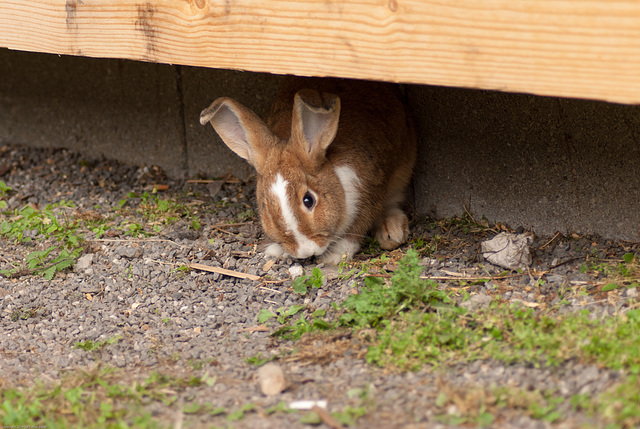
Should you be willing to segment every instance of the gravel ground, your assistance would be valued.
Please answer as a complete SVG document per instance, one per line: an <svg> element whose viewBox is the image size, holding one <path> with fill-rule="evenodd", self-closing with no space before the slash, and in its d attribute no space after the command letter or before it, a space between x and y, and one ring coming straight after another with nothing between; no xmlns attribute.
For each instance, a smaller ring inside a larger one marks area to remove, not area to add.
<svg viewBox="0 0 640 429"><path fill-rule="evenodd" d="M233 423L233 427L270 428L301 427L300 414L276 413L268 415L261 411L278 403L301 399L327 400L330 412L361 404L362 398L353 392L368 392L368 412L358 420L357 427L448 427L434 422L434 405L439 392L480 392L493 386L509 385L529 390L554 388L567 397L577 393L596 394L603 391L621 376L618 372L570 361L558 367L535 367L478 361L443 371L424 370L399 374L367 365L362 358L365 346L356 338L344 338L339 335L321 340L306 339L295 347L317 351L313 358L280 360L291 386L283 393L270 398L263 395L257 383L257 367L244 361L260 353L265 358L294 345L275 341L258 323L258 311L305 303L316 309L329 309L332 302L341 303L361 280L338 280L336 268L323 267L328 284L302 297L291 292L292 276L300 262L286 259L272 263L260 253L263 237L255 216L253 186L230 178L202 183L168 180L155 168L129 166L106 160L88 161L69 151L6 146L0 149L0 179L13 189L8 198L9 210L29 204L40 207L63 200L73 201L76 207L68 210L68 217L105 219L129 192L151 191L155 183L169 186L161 195L179 198L199 217L202 227L194 230L187 219L159 225L158 235L136 238L114 227L98 238L94 232L86 231L83 256L73 269L63 271L49 281L40 276L24 275L17 278L0 278L0 385L30 386L37 380L51 384L73 371L107 365L121 369L129 380L143 379L154 371L171 374L209 374L216 383L191 387L180 393L180 404L195 401L234 411L251 402L258 410ZM626 252L639 250L634 245L589 237L568 239L541 237L532 244L534 270L544 273L545 284L538 290L532 287L540 277L527 274L468 288L472 298L464 304L471 307L487 305L493 295L534 305L551 305L558 301L558 290L599 280L578 270L587 255L597 253L603 258L619 258ZM426 275L439 277L481 273L479 242L494 235L500 226L480 232L454 228L448 232L427 222L414 222L411 240L420 237L427 241L441 234L436 253L423 261ZM626 289L601 297L596 294L574 298L565 311L588 307L595 312L614 313L637 295L636 289ZM7 269L33 251L47 248L53 242L32 231L34 240L21 245L0 237L0 269ZM178 405L167 406L151 403L154 414L190 427L231 424L223 417L182 415ZM551 424L516 413L504 413L493 425L497 427L540 428ZM177 268L195 262L263 277L260 282L197 270L183 271ZM96 352L73 348L77 342L106 340L118 336L122 338ZM118 226L140 215L134 209L139 199L130 198L130 208L109 221ZM559 427L576 427L590 418L569 409ZM302 261L308 273L314 261ZM29 310L32 317L15 317ZM151 230L154 220L147 220L146 229ZM490 268L492 275L502 270Z"/></svg>

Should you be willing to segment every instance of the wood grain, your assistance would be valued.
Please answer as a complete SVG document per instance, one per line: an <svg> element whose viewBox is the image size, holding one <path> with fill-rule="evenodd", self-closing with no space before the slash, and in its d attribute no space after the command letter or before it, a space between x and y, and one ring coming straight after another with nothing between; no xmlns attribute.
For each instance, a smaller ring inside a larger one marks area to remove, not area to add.
<svg viewBox="0 0 640 429"><path fill-rule="evenodd" d="M114 0L1 0L0 5L0 46L19 50L100 57L123 58L153 62L302 75L336 76L465 87L606 100L627 103L640 103L640 1L594 0L345 0L307 1L259 0L152 0L148 1Z"/></svg>

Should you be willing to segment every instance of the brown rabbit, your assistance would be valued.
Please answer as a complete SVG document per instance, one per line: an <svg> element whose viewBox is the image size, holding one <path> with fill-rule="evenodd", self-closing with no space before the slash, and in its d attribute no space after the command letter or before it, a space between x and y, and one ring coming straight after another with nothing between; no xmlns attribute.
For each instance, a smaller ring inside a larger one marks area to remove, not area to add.
<svg viewBox="0 0 640 429"><path fill-rule="evenodd" d="M416 136L410 119L401 101L396 87L392 84L336 79L290 78L280 92L265 123L249 109L229 98L220 98L201 113L200 121L203 125L210 122L227 146L255 167L257 174L257 191L258 207L264 231L275 242L267 247L266 254L278 257L288 255L297 258L320 257L321 262L336 264L345 256L348 260L357 251L364 236L373 229L381 247L389 251L404 243L408 237L408 220L401 208L412 173L416 155Z"/></svg>

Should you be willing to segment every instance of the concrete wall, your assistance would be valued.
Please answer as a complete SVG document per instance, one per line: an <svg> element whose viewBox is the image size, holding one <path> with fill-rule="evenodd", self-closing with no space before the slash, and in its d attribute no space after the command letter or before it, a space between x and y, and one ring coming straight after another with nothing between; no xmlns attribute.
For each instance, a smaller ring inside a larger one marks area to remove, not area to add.
<svg viewBox="0 0 640 429"><path fill-rule="evenodd" d="M465 207L476 216L529 228L544 236L559 232L597 233L608 237L640 241L640 106L624 106L592 101L574 100L464 89L410 85L406 87L408 100L418 125L421 144L415 179L416 214L442 217L463 214ZM262 114L267 110L281 76L109 60L78 58L0 50L0 143L66 147L85 153L87 157L105 156L137 164L158 165L173 177L236 175L245 179L252 172L250 167L227 149L209 126L203 127L198 123L199 112L216 98L223 95L234 97Z"/></svg>
<svg viewBox="0 0 640 429"><path fill-rule="evenodd" d="M9 142L40 147L67 147L84 153L90 157L104 156L136 164L159 165L172 177L219 176L231 173L244 179L252 172L251 167L229 150L221 141L210 126L204 127L199 124L199 112L219 96L231 96L254 108L259 115L268 109L281 77L271 75L173 66L120 60L82 58L20 52L0 49L0 142Z"/></svg>
<svg viewBox="0 0 640 429"><path fill-rule="evenodd" d="M504 222L512 226L532 227L537 234L547 235L559 232L597 233L604 236L635 241L640 240L640 106L617 105L601 102L473 90L429 87L413 87L409 96L417 118L423 143L416 172L417 212L445 218L460 213L464 205L475 215L485 215L489 220Z"/></svg>

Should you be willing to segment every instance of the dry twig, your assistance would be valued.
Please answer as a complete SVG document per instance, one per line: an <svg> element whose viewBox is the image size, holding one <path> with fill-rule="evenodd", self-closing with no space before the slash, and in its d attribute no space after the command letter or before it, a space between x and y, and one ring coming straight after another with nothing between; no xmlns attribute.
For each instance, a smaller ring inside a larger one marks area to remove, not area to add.
<svg viewBox="0 0 640 429"><path fill-rule="evenodd" d="M260 280L260 276L240 272L212 266L196 263L191 263L189 267L192 269L206 271L243 279L248 279L254 281Z"/></svg>

